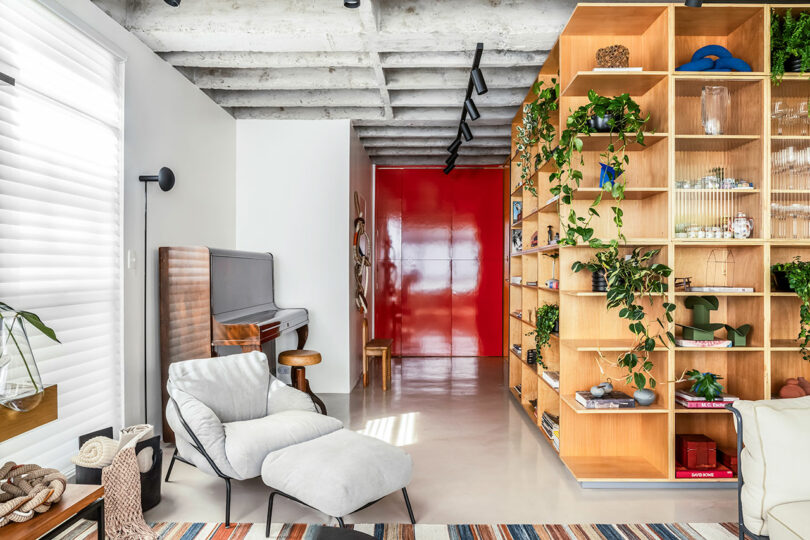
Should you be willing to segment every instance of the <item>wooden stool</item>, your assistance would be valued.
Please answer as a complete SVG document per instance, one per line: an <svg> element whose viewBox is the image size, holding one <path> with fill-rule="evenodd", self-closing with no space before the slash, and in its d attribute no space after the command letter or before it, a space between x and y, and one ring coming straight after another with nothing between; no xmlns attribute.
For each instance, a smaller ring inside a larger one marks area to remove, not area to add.
<svg viewBox="0 0 810 540"><path fill-rule="evenodd" d="M366 387L369 381L369 357L381 356L382 372L382 387L383 391L388 391L391 378L391 350L393 339L376 339L368 340L368 321L364 317L362 325L363 359L363 386Z"/></svg>
<svg viewBox="0 0 810 540"><path fill-rule="evenodd" d="M310 395L313 401L320 409L322 414L327 415L326 407L322 400L311 391L305 372L305 367L318 364L322 361L321 354L316 351L298 349L285 351L279 354L278 358L278 362L283 365L291 366L291 376L292 386L297 389Z"/></svg>

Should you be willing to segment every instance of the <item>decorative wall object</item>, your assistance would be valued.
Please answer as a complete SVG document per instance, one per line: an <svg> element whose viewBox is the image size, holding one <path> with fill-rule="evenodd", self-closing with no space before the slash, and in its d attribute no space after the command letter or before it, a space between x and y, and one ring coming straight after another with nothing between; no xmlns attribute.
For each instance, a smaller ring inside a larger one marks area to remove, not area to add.
<svg viewBox="0 0 810 540"><path fill-rule="evenodd" d="M717 71L724 72L733 71L748 72L752 71L751 66L740 58L735 58L729 50L719 45L711 44L700 48L693 54L689 62L677 67L675 71Z"/></svg>
<svg viewBox="0 0 810 540"><path fill-rule="evenodd" d="M627 68L629 65L629 49L621 44L616 44L610 46L598 49L596 55L596 63L599 68Z"/></svg>
<svg viewBox="0 0 810 540"><path fill-rule="evenodd" d="M366 231L365 217L366 209L366 200L355 190L354 195L355 218L354 220L354 232L352 240L354 267L355 291L355 305L356 309L364 314L368 312L368 305L367 298L369 277L371 264L370 255L370 240Z"/></svg>
<svg viewBox="0 0 810 540"><path fill-rule="evenodd" d="M724 324L714 323L710 323L710 311L716 311L719 306L719 299L715 296L691 296L686 298L683 306L687 309L691 309L693 314L693 321L691 326L679 324L683 331L683 339L691 341L705 341L714 340L714 335L715 331L723 328Z"/></svg>

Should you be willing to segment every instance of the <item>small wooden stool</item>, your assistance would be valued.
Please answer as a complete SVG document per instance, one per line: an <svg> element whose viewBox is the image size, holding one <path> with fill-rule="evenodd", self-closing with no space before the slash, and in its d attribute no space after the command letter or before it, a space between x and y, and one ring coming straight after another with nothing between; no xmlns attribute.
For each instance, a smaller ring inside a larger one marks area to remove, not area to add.
<svg viewBox="0 0 810 540"><path fill-rule="evenodd" d="M298 349L281 352L278 357L278 362L283 365L291 366L291 376L292 386L297 389L310 395L313 401L320 409L322 414L327 415L326 407L322 400L311 391L305 372L305 367L321 363L322 359L321 354L316 351Z"/></svg>
<svg viewBox="0 0 810 540"><path fill-rule="evenodd" d="M376 339L368 340L368 321L364 317L362 325L363 359L363 386L366 387L369 381L369 358L378 356L381 357L382 371L382 387L383 391L388 391L391 378L391 350L393 339Z"/></svg>

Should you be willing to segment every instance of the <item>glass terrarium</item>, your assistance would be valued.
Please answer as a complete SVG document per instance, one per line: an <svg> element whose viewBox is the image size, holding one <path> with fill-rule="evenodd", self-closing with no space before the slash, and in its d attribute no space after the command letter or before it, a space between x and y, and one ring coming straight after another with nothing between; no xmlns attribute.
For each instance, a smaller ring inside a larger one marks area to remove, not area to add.
<svg viewBox="0 0 810 540"><path fill-rule="evenodd" d="M42 401L44 389L29 341L24 319L18 314L14 312L0 312L0 405L22 412L33 410Z"/></svg>

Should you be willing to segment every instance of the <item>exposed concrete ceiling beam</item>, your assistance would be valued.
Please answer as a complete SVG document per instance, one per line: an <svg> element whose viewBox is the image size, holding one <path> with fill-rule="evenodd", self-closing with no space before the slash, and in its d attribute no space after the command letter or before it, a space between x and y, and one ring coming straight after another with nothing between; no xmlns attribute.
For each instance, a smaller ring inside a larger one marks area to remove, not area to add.
<svg viewBox="0 0 810 540"><path fill-rule="evenodd" d="M384 138L366 138L362 139L363 144L366 149L379 148L416 148L435 147L445 149L455 136L454 132L452 136L428 138L426 137L419 137L411 138L407 137L395 138L388 137ZM505 147L510 149L511 141L509 138L494 138L476 137L471 141L462 143L465 148L476 147L494 148L499 151Z"/></svg>
<svg viewBox="0 0 810 540"><path fill-rule="evenodd" d="M235 107L230 109L232 115L237 119L290 119L313 120L335 119L370 120L385 121L384 108L330 107L332 108L316 107Z"/></svg>
<svg viewBox="0 0 810 540"><path fill-rule="evenodd" d="M444 127L429 127L407 126L403 127L383 126L362 126L355 123L354 128L358 135L361 139L403 137L415 138L416 137L423 138L438 137L451 139L455 137L458 130L456 125ZM510 138L511 125L503 125L501 126L476 126L476 131L477 137L497 137Z"/></svg>
<svg viewBox="0 0 810 540"><path fill-rule="evenodd" d="M383 103L379 93L375 88L366 90L288 90L274 91L252 90L214 90L208 91L208 95L216 102L224 107L334 107L382 107Z"/></svg>
<svg viewBox="0 0 810 540"><path fill-rule="evenodd" d="M369 68L291 68L269 69L231 69L209 68L181 68L188 78L201 88L208 89L235 90L288 90L318 88L325 89L353 89L378 88L378 81L373 70Z"/></svg>
<svg viewBox="0 0 810 540"><path fill-rule="evenodd" d="M451 107L456 106L460 108L464 104L465 90L460 89L456 90L394 90L390 91L392 105L396 107ZM473 99L478 107L518 107L523 101L526 95L526 88L512 88L508 89L492 89L481 96L473 94Z"/></svg>
<svg viewBox="0 0 810 540"><path fill-rule="evenodd" d="M389 119L393 117L393 113L388 88L387 88L385 75L382 68L379 50L370 40L367 40L366 45L370 61L379 90L381 99L385 112L385 117ZM359 14L365 37L376 34L379 29L379 12L375 0L367 0L361 3L359 10Z"/></svg>
<svg viewBox="0 0 810 540"><path fill-rule="evenodd" d="M270 52L240 51L207 51L195 52L178 51L160 53L164 60L175 66L214 68L320 68L369 67L370 62L367 52L334 52L330 51L316 52L284 52L280 53Z"/></svg>
<svg viewBox="0 0 810 540"><path fill-rule="evenodd" d="M462 107L460 103L458 106L446 108L432 107L394 107L394 121L422 120L433 121L445 121L449 122L455 120L456 126L460 119ZM478 107L481 115L478 120L467 122L474 132L477 125L497 125L512 121L511 120L514 116L517 109L512 107Z"/></svg>
<svg viewBox="0 0 810 540"><path fill-rule="evenodd" d="M449 155L446 149L438 147L419 147L413 148L391 147L374 147L366 149L370 156L391 155L403 156L410 155L440 155L446 157ZM466 147L463 145L459 149L458 154L466 156L502 156L504 160L509 154L509 147L494 148L478 147Z"/></svg>
<svg viewBox="0 0 810 540"><path fill-rule="evenodd" d="M382 67L387 68L468 68L471 64L469 52L447 52L425 51L423 52L393 52L381 53ZM529 51L491 50L487 49L480 62L481 68L488 68L499 67L503 68L524 67L532 67L536 73L545 61L549 51Z"/></svg>
<svg viewBox="0 0 810 540"><path fill-rule="evenodd" d="M402 166L425 165L436 165L444 168L446 156L426 155L413 155L409 156L372 156L372 162L380 166ZM499 166L504 164L506 157L492 156L460 156L456 161L456 166L471 165L490 165Z"/></svg>
<svg viewBox="0 0 810 540"><path fill-rule="evenodd" d="M439 69L435 68L421 69L407 68L403 69L386 69L386 79L389 90L436 89L466 89L469 78L470 68L461 68ZM522 88L526 90L536 81L538 69L529 67L509 69L497 68L487 68L481 69L489 89L506 88Z"/></svg>

